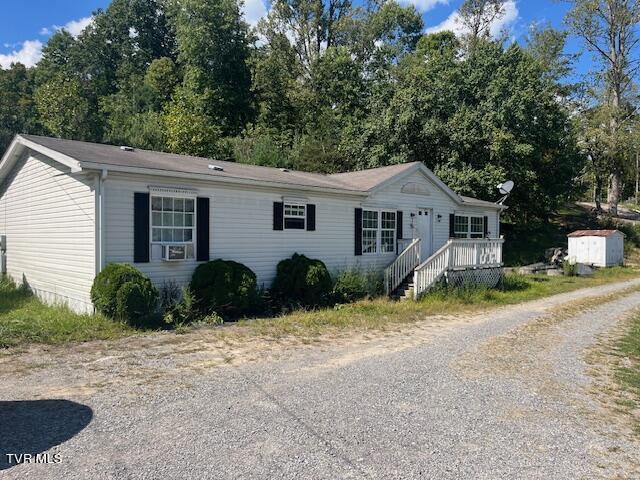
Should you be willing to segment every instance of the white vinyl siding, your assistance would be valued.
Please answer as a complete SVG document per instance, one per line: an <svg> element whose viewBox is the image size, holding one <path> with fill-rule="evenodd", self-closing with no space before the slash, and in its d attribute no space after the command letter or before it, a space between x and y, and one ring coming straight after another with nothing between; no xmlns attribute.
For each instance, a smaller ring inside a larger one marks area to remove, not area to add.
<svg viewBox="0 0 640 480"><path fill-rule="evenodd" d="M282 201L283 196L301 196L300 192L275 189L212 186L203 182L164 180L158 177L123 175L111 173L105 183L106 195L106 262L133 262L133 192L148 192L149 185L186 188L197 190L197 197L210 197L210 258L232 260L245 264L256 273L259 285L268 287L274 278L278 262L297 253L322 260L332 272L350 266L360 266L364 268L385 268L395 254L355 256L355 208L361 208L363 199L332 195L306 195L306 203L316 205L316 231L292 229L273 231L273 203ZM136 267L150 276L158 286L170 279L182 284L188 283L194 270L199 263L193 259L179 262L165 262L154 258L148 263L135 263Z"/></svg>
<svg viewBox="0 0 640 480"><path fill-rule="evenodd" d="M415 211L417 205L433 208L434 215L443 214L441 222L434 221L434 240L438 249L448 238L448 214L455 212L456 204L443 193L437 190L429 197L400 193L401 186L407 182L426 181L422 175L402 180L367 198L357 198L333 195L305 194L305 202L316 205L316 231L289 229L282 231L273 231L273 202L282 202L282 198L300 196L300 191L219 186L195 181L179 181L149 176L139 176L111 173L105 183L106 195L106 262L133 262L133 193L148 191L149 185L192 189L197 191L197 197L210 197L210 258L233 260L245 264L257 274L259 286L268 287L274 278L278 262L297 253L321 259L332 272L352 265L366 269L383 269L396 258L394 224L394 251L372 255L355 256L355 208L363 208L363 225L367 210L394 212L403 210L404 238L412 238L410 213ZM192 259L178 262L164 262L153 257L149 263L136 263L135 267L149 275L158 286L170 279L182 284L188 283L198 262ZM492 215L497 219L495 211L478 211L475 215ZM379 206L373 209L366 206L371 203ZM387 228L387 236L392 234L391 228Z"/></svg>
<svg viewBox="0 0 640 480"><path fill-rule="evenodd" d="M499 217L497 209L467 205L460 205L427 178L420 172L416 172L386 186L375 192L366 200L367 204L374 205L396 211L403 211L403 238L408 239L416 238L418 234L415 221L411 218L411 213L417 214L420 209L427 209L431 211L433 216L431 238L432 253L444 245L449 239L449 218L450 214L462 216L488 217L488 227L489 237L496 238L500 236L499 225ZM428 194L405 193L401 191L403 186L411 183L413 191L420 190L428 192ZM395 252L383 256L384 260L392 261L395 257Z"/></svg>
<svg viewBox="0 0 640 480"><path fill-rule="evenodd" d="M11 174L0 187L0 233L7 234L7 274L19 284L25 283L42 299L51 303L65 303L77 311L91 311L90 290L95 273L95 176L69 175L67 169L43 156L22 158L15 166Z"/></svg>

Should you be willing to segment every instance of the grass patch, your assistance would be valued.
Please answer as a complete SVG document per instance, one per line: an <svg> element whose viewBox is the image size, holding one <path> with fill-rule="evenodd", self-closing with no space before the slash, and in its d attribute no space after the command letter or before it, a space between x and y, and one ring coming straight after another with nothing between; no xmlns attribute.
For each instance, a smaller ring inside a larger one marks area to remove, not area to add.
<svg viewBox="0 0 640 480"><path fill-rule="evenodd" d="M640 402L640 313L631 320L630 326L624 336L619 339L615 349L616 354L629 360L617 365L616 370L617 376L624 386L631 390L635 394L637 401L634 406L637 406Z"/></svg>
<svg viewBox="0 0 640 480"><path fill-rule="evenodd" d="M112 321L100 315L80 315L63 306L48 306L44 304L24 289L16 288L14 284L6 279L0 278L0 348L4 348L29 343L41 343L52 344L99 339L109 339L131 334L136 331L124 324Z"/></svg>
<svg viewBox="0 0 640 480"><path fill-rule="evenodd" d="M294 312L277 318L243 320L238 323L247 334L277 338L291 335L298 336L315 336L330 330L378 330L421 320L430 315L461 313L520 303L574 290L619 281L627 280L638 276L639 272L630 268L619 267L597 271L592 277L552 277L539 275L527 276L512 274L505 275L504 290L481 288L451 289L445 288L433 291L418 302L395 302L385 299L365 300L346 305L340 305L333 309Z"/></svg>
<svg viewBox="0 0 640 480"><path fill-rule="evenodd" d="M628 268L619 267L597 271L593 277L562 277L506 275L503 290L480 288L453 289L445 288L433 291L418 302L396 302L386 299L364 300L331 308L311 311L297 311L274 318L263 318L242 320L232 327L215 330L222 337L255 337L278 338L293 336L309 339L324 333L354 330L382 330L421 320L430 315L453 314L482 310L519 303L582 288L631 279L640 275L639 271ZM0 347L7 347L30 343L57 344L102 339L111 339L133 334L138 331L122 323L116 322L100 315L79 315L65 307L44 305L36 298L5 280L0 280ZM187 333L191 328L176 329L176 334Z"/></svg>

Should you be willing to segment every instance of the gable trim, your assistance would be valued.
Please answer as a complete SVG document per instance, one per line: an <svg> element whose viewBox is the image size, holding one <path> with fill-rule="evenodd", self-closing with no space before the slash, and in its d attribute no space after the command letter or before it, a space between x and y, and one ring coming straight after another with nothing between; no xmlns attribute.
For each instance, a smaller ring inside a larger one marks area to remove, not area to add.
<svg viewBox="0 0 640 480"><path fill-rule="evenodd" d="M389 185L395 183L401 179L417 172L421 173L438 188L439 188L453 200L458 204L463 204L461 197L452 190L443 182L429 169L421 163L416 163L415 165L387 179L376 186L369 190L369 194L376 192Z"/></svg>
<svg viewBox="0 0 640 480"><path fill-rule="evenodd" d="M26 139L19 135L16 135L5 153L0 160L0 183L2 183L9 174L23 153L28 150L40 153L60 164L69 168L71 173L78 173L82 171L80 164L77 160L54 150L48 148Z"/></svg>

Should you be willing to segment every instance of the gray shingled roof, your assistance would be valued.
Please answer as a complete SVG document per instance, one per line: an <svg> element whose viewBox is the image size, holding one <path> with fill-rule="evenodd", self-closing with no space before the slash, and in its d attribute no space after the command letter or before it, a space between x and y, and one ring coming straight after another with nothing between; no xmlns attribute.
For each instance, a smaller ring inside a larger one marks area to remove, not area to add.
<svg viewBox="0 0 640 480"><path fill-rule="evenodd" d="M215 178L243 179L277 184L339 190L352 193L366 192L395 176L418 165L420 162L401 164L353 172L328 175L244 164L205 158L151 151L136 148L131 151L126 151L117 146L61 139L32 135L21 135L24 139L72 158L81 165L92 164L108 167L128 167L186 174L208 175ZM463 204L497 207L493 203L461 196ZM222 172L210 169L210 164L222 167Z"/></svg>
<svg viewBox="0 0 640 480"><path fill-rule="evenodd" d="M70 157L81 163L89 162L107 166L131 167L171 172L207 175L218 178L234 178L295 185L356 191L358 190L328 176L321 174L296 171L283 171L277 168L250 165L204 158L151 151L136 148L132 151L124 151L118 146L100 144L30 135L21 135L26 139L45 147ZM210 170L209 165L214 165L222 167L223 171Z"/></svg>
<svg viewBox="0 0 640 480"><path fill-rule="evenodd" d="M357 190L368 191L398 174L411 168L421 162L411 162L413 163L397 164L389 166L357 171L329 175L328 177L339 181Z"/></svg>

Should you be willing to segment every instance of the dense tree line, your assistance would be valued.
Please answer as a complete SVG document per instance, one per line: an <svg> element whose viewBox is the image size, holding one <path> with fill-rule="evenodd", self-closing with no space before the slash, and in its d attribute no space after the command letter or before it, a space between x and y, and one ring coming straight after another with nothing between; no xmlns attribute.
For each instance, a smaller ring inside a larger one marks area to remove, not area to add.
<svg viewBox="0 0 640 480"><path fill-rule="evenodd" d="M500 0L467 0L460 12L469 34L458 37L449 32L425 35L422 18L415 8L387 0L354 4L349 0L276 0L267 16L251 29L243 20L239 0L114 0L106 10L95 12L93 23L77 38L62 30L54 34L44 48L41 61L31 70L19 64L0 72L0 146L3 150L18 131L234 160L241 162L325 172L335 172L421 160L460 193L495 200L497 182L512 178L518 185L509 209L513 217L544 218L548 212L573 193L572 186L589 158L581 146L580 125L572 116L576 106L568 100L572 88L563 81L571 66L562 52L566 35L548 28L535 29L524 46L489 37L489 25L503 10Z"/></svg>

